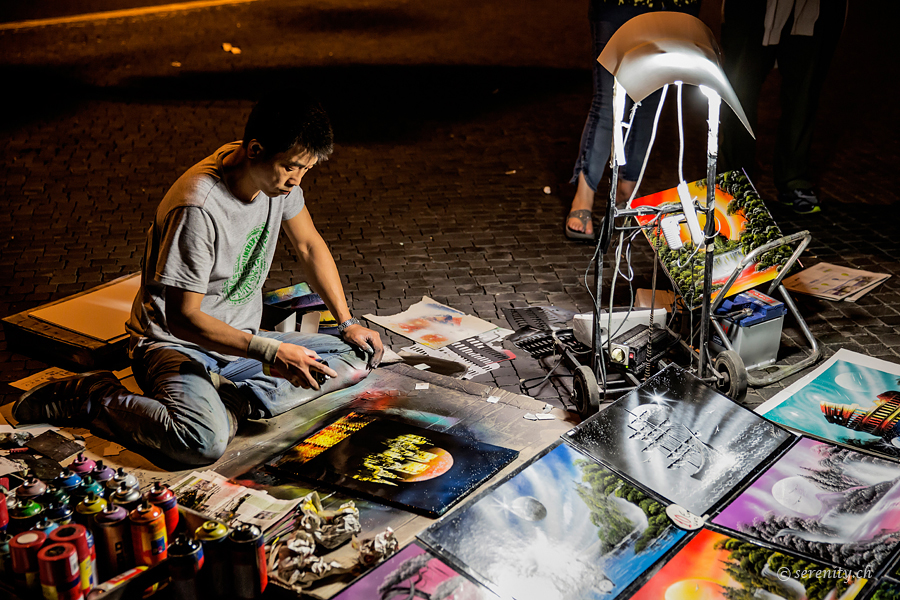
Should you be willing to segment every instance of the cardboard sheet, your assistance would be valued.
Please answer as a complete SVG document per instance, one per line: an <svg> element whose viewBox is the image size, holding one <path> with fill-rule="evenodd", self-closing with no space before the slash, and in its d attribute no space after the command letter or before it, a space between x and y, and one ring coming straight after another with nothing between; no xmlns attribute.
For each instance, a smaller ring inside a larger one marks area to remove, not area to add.
<svg viewBox="0 0 900 600"><path fill-rule="evenodd" d="M36 310L28 314L32 317L103 342L107 342L125 335L125 323L130 316L132 304L140 286L140 273L135 274L120 282L54 305Z"/></svg>

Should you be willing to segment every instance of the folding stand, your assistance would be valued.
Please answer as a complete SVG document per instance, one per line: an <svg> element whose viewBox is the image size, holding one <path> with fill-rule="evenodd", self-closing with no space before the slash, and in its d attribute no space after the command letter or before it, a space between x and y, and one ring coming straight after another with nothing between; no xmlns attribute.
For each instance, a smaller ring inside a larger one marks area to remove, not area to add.
<svg viewBox="0 0 900 600"><path fill-rule="evenodd" d="M818 345L781 282L811 239L806 231L772 240L747 254L712 302L712 278L716 235L715 198L720 106L723 96L751 134L749 125L731 86L718 64L718 51L712 33L698 20L685 14L658 12L635 17L616 32L597 60L615 76L613 95L614 121L612 141L610 197L599 233L594 258L594 298L591 366L575 368L573 385L576 407L583 416L595 412L608 392L624 392L640 384L633 375L627 373L628 380L612 384L607 376L601 340L600 301L602 297L603 257L609 249L614 231L624 232L625 226L616 226L616 220L653 214L651 224L669 212L684 212L695 246L705 249L700 331L697 351L692 348L694 333L684 346L698 357L697 376L734 398L743 397L747 384L766 385L783 378L815 362L819 356ZM637 103L657 89L673 83L679 86L679 119L682 82L697 85L708 100L706 227L701 231L695 205L681 173L678 189L681 206L631 208L619 209L617 205L619 166L625 164L623 125L626 89ZM800 243L769 288L769 294L777 288L811 346L810 355L794 365L776 368L775 372L760 378L750 376L713 313L719 307L742 270L758 256L777 247L796 242ZM709 356L710 323L724 341L726 349L711 363ZM654 262L653 290L656 284L656 266ZM647 356L648 364L658 357Z"/></svg>

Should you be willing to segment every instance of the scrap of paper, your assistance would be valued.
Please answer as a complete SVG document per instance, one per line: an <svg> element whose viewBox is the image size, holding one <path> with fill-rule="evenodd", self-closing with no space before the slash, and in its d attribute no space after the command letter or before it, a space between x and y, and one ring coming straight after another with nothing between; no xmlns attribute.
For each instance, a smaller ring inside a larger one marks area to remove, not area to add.
<svg viewBox="0 0 900 600"><path fill-rule="evenodd" d="M28 391L44 383L73 375L76 373L56 367L51 367L23 379L10 383L11 386L24 391Z"/></svg>
<svg viewBox="0 0 900 600"><path fill-rule="evenodd" d="M415 389L418 390L425 390L430 388L428 387L430 387L428 383L416 383L415 385Z"/></svg>
<svg viewBox="0 0 900 600"><path fill-rule="evenodd" d="M489 403L495 404L498 403L500 398L497 396L490 396L485 400Z"/></svg>
<svg viewBox="0 0 900 600"><path fill-rule="evenodd" d="M497 328L496 325L434 301L424 295L422 300L401 313L387 316L364 315L365 318L389 330L432 348L441 348L447 345Z"/></svg>
<svg viewBox="0 0 900 600"><path fill-rule="evenodd" d="M420 343L401 349L402 354L409 355L416 354L422 356L428 356L456 362L466 366L468 370L459 378L467 380L499 368L499 361L509 360L515 357L512 353L502 347L502 340L513 333L511 329L497 328L488 332L446 346L442 348L433 348Z"/></svg>
<svg viewBox="0 0 900 600"><path fill-rule="evenodd" d="M889 274L878 273L850 268L823 262L819 263L796 274L784 279L784 285L788 290L824 299L837 301L844 300L855 301L889 278Z"/></svg>

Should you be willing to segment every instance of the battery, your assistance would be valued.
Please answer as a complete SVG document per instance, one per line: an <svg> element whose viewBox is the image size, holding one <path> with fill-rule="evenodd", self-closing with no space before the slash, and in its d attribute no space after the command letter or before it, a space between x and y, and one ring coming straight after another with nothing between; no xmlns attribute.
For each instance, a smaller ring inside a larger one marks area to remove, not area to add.
<svg viewBox="0 0 900 600"><path fill-rule="evenodd" d="M44 597L48 600L80 600L84 598L81 582L77 551L73 545L68 543L53 543L39 550L38 557L40 582Z"/></svg>
<svg viewBox="0 0 900 600"><path fill-rule="evenodd" d="M740 356L747 370L759 369L776 362L778 353L786 308L784 304L756 290L750 290L723 301L722 305L716 312L717 316L743 310L745 314L740 314L730 317L721 318L719 322L732 347ZM727 349L724 342L716 332L711 336L710 347L718 353Z"/></svg>
<svg viewBox="0 0 900 600"><path fill-rule="evenodd" d="M668 341L669 335L667 329L655 327L651 328L644 325L638 325L615 338L609 343L609 356L611 363L619 365L627 369L637 369L643 367L648 358L648 349L652 349L654 354L659 352Z"/></svg>
<svg viewBox="0 0 900 600"><path fill-rule="evenodd" d="M78 557L82 589L85 594L97 583L93 537L84 526L77 524L67 524L52 531L49 537L52 542L69 543L75 546Z"/></svg>
<svg viewBox="0 0 900 600"><path fill-rule="evenodd" d="M267 569L263 537L260 529L256 525L242 523L233 529L228 538L229 548L233 578L232 596L241 600L252 600L260 597L267 584Z"/></svg>

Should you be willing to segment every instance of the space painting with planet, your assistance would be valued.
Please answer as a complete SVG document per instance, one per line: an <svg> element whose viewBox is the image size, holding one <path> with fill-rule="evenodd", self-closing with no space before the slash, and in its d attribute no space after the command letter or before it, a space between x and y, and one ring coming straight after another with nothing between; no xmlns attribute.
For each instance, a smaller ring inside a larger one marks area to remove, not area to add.
<svg viewBox="0 0 900 600"><path fill-rule="evenodd" d="M298 443L281 455L268 463L268 467L283 473L335 487L354 495L360 495L428 516L437 517L518 456L517 451L366 414L350 413Z"/></svg>
<svg viewBox="0 0 900 600"><path fill-rule="evenodd" d="M841 349L820 367L784 390L755 410L773 421L817 437L894 458L900 458L900 365Z"/></svg>
<svg viewBox="0 0 900 600"><path fill-rule="evenodd" d="M804 437L713 518L713 523L801 554L852 570L869 569L873 574L900 546L900 464L829 443Z"/></svg>
<svg viewBox="0 0 900 600"><path fill-rule="evenodd" d="M420 535L420 539L442 555L452 557L455 564L465 565L473 577L500 595L518 600L612 600L687 534L670 523L663 505L572 448L561 444L462 509L442 519Z"/></svg>
<svg viewBox="0 0 900 600"><path fill-rule="evenodd" d="M631 596L632 600L854 600L866 583L866 578L845 578L834 576L835 571L791 555L735 538L704 528L680 550L656 573Z"/></svg>

